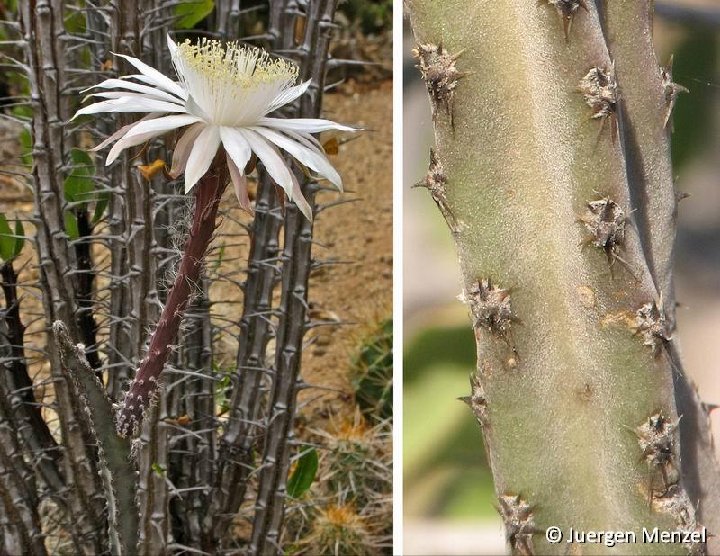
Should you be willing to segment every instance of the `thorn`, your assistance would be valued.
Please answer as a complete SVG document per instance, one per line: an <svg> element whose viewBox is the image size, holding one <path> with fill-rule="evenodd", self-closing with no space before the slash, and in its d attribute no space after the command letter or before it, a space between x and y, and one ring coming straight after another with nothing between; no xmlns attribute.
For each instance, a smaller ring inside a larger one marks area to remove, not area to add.
<svg viewBox="0 0 720 556"><path fill-rule="evenodd" d="M413 55L418 61L418 67L424 80L433 105L433 120L436 120L438 109L442 108L449 117L451 126L454 130L454 119L453 100L456 87L459 80L467 76L471 72L460 72L456 67L456 62L465 50L462 50L453 55L443 48L442 43L437 44L427 43L418 45L412 50Z"/></svg>
<svg viewBox="0 0 720 556"><path fill-rule="evenodd" d="M421 181L411 186L414 188L423 187L427 188L450 229L452 233L457 233L458 229L458 224L456 219L447 202L446 192L447 178L444 167L435 150L431 147L430 152L430 161L426 177Z"/></svg>
<svg viewBox="0 0 720 556"><path fill-rule="evenodd" d="M592 67L585 76L581 79L578 89L583 95L587 105L592 109L591 119L600 119L602 123L600 133L604 130L605 122L609 118L611 123L612 139L615 141L619 128L617 120L617 110L619 98L619 93L615 73L614 61L610 68Z"/></svg>
<svg viewBox="0 0 720 556"><path fill-rule="evenodd" d="M670 120L679 93L690 93L689 89L673 82L672 73L672 69L674 56L671 55L668 65L660 68L660 74L662 82L666 105L666 112L663 125L666 129Z"/></svg>
<svg viewBox="0 0 720 556"><path fill-rule="evenodd" d="M582 8L586 13L590 13L585 0L539 0L537 5L542 5L543 3L554 6L563 23L563 30L566 43L569 43L569 36L574 18L577 14L578 9Z"/></svg>

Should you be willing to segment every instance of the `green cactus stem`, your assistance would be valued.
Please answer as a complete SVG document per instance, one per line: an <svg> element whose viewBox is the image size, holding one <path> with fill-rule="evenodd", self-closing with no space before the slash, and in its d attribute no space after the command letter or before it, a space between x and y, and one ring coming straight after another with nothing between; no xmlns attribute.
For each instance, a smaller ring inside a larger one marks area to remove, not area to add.
<svg viewBox="0 0 720 556"><path fill-rule="evenodd" d="M472 379L472 396L465 398L481 425L508 543L514 554L610 553L614 550L603 544L549 543L544 533L552 526L563 531L634 531L641 540L643 528L700 533L699 501L688 498L681 452L674 376L681 373L672 342L673 318L667 302L671 292L669 263L674 235L673 205L655 218L652 207L673 188L637 161L649 152L669 168L666 106L663 80L651 48L635 49L629 62L620 41L646 39L651 5L642 1L646 17L637 17L632 2L556 1L545 2L408 0L407 6L418 45L414 52L432 104L436 140L425 182L445 218L456 242L463 279L463 299L468 304L477 343L477 370ZM626 72L639 63L645 73L657 73L643 110L639 96L626 106L623 95ZM622 546L623 554L702 553L703 543L647 544L640 542ZM622 4L633 14L616 34ZM644 186L652 204L638 211L644 196L637 186Z"/></svg>

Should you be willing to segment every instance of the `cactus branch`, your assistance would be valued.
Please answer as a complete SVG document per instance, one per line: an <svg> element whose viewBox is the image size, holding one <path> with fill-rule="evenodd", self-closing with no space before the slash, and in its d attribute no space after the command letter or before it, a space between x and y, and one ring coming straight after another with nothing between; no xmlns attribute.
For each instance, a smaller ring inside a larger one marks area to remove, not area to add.
<svg viewBox="0 0 720 556"><path fill-rule="evenodd" d="M304 334L306 329L306 311L308 303L308 282L312 265L311 256L313 222L302 217L296 206L286 208L282 264L282 295L279 310L280 314L268 424L256 502L256 511L249 552L265 555L272 555L282 552L281 542L285 513L286 485L292 445L292 435ZM326 75L327 58L334 27L333 21L338 0L323 0L309 5L303 42L305 52L312 52L314 57L302 59L301 70L302 79L313 79L308 94L301 99L300 116L317 117L320 112ZM306 183L302 190L314 212L316 187L314 183ZM285 24L292 25L292 13L289 9Z"/></svg>
<svg viewBox="0 0 720 556"><path fill-rule="evenodd" d="M245 300L240 325L240 342L237 357L237 372L233 374L233 385L229 421L220 441L219 469L216 490L207 519L215 515L214 536L220 539L229 524L226 517L237 511L244 498L254 458L254 451L260 431L258 426L266 390L268 369L265 361L267 345L273 331L270 319L273 292L278 272L276 261L278 249L278 235L282 221L272 181L266 173L261 172L258 195L252 229L247 281L244 286Z"/></svg>
<svg viewBox="0 0 720 556"><path fill-rule="evenodd" d="M634 219L639 230L647 262L664 304L663 309L674 322L674 295L672 283L672 255L675 241L677 206L670 154L670 126L666 125L672 99L666 96L666 86L672 86L663 82L663 69L657 61L652 40L652 1L619 0L610 2L602 2L602 14L610 55L613 60L617 78L622 84L621 95L622 129L626 158L628 181L635 212Z"/></svg>
<svg viewBox="0 0 720 556"><path fill-rule="evenodd" d="M463 279L463 296L473 320L478 359L469 402L481 426L513 553L562 553L568 547L549 543L540 532L553 524L564 530L640 530L644 527L690 531L699 530L695 501L687 496L673 380L679 364L672 355L669 264L672 250L674 197L654 221L628 218L647 195L672 195L664 120L666 112L660 71L645 44L628 58L609 13L631 2L550 1L537 3L409 0L407 5L416 39L426 52L432 44L455 56L454 74L465 74L452 90L451 110L433 93L436 146L427 184L449 222L458 250ZM626 74L639 65L647 72L655 71L651 101L640 110ZM647 19L634 4L621 31L629 38L647 35ZM624 547L628 553L665 553L666 547L632 543ZM657 156L655 174L643 169L646 148ZM423 70L430 91L429 78L438 67ZM662 440L655 436L655 424L662 429ZM703 548L682 546L680 552ZM642 177L644 194L637 195Z"/></svg>
<svg viewBox="0 0 720 556"><path fill-rule="evenodd" d="M82 347L74 344L70 338L67 327L61 321L56 321L53 326L54 335L60 349L63 367L76 391L76 395L83 401L94 431L95 439L99 447L100 472L108 505L108 528L111 547L113 554L127 555L134 554L137 542L138 520L137 509L135 503L135 471L130 459L130 441L117 435L115 431L112 406L105 393L103 386L96 378L93 367L88 362Z"/></svg>
<svg viewBox="0 0 720 556"><path fill-rule="evenodd" d="M25 329L20 316L20 302L17 295L17 277L11 260L0 265L1 286L5 297L5 306L3 332L8 344L8 351L4 365L7 373L4 381L7 385L7 395L13 398L17 397L19 403L15 410L22 421L26 421L26 426L19 427L29 448L41 460L40 471L49 487L57 492L61 487L58 465L60 452L58 446L41 414L40 406L35 399L32 380L29 375L24 350L24 339Z"/></svg>
<svg viewBox="0 0 720 556"><path fill-rule="evenodd" d="M34 240L38 255L46 323L58 320L68 323L72 336L77 336L75 319L77 312L75 282L66 278L72 275L73 265L64 222L63 163L70 149L63 124L70 118L68 67L72 59L63 22L65 3L58 0L40 0L19 4L19 18L24 40L25 56L33 117L31 129L33 166L32 170L36 234ZM47 346L63 442L63 475L68 492L67 501L70 517L74 521L73 538L77 550L89 553L101 552L107 544L95 532L104 529L105 519L102 510L102 501L92 495L103 488L95 465L96 457L87 423L78 417L81 413L80 404L62 372L59 353L51 335Z"/></svg>
<svg viewBox="0 0 720 556"><path fill-rule="evenodd" d="M75 212L79 233L81 240L75 243L75 252L77 263L77 289L76 293L78 309L77 316L77 325L86 349L87 360L94 369L100 369L101 363L97 347L97 325L93 310L95 273L93 269L93 263L90 242L93 230L90 214L84 208L78 208ZM99 379L102 379L102 373L96 370Z"/></svg>

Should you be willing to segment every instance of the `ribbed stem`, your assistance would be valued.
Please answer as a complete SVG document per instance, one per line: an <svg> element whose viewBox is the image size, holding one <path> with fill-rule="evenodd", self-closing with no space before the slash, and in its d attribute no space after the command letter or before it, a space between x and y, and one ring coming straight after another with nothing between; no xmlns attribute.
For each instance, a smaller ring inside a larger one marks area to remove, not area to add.
<svg viewBox="0 0 720 556"><path fill-rule="evenodd" d="M228 180L227 169L216 163L195 187L195 204L192 223L174 284L168 296L166 304L151 338L147 356L143 359L129 390L116 417L117 431L122 436L137 434L144 413L156 398L160 384L159 380L169 354L171 346L176 337L186 308L200 277L203 259L213 235L219 204Z"/></svg>
<svg viewBox="0 0 720 556"><path fill-rule="evenodd" d="M648 21L638 15L622 36L604 26L600 7L611 4L616 23L618 3L584 0L519 3L511 0L470 2L410 0L406 3L417 42L415 54L430 97L436 139L425 184L445 217L457 247L463 278L463 298L468 305L477 345L477 365L468 402L481 426L508 543L514 554L611 553L614 549L601 545L568 547L570 531L633 531L639 540L643 528L693 533L703 530L695 515L697 501L686 494L673 380L678 373L670 342L672 329L662 294L671 291L669 269L672 241L672 205L656 215L649 200L653 182L672 201L672 186L640 164L650 152L667 155L666 106L650 103L665 93L651 47L640 58L640 41ZM621 547L624 554L700 553L701 543L667 545L634 543ZM631 79L624 79L639 63L654 79L630 103ZM543 533L555 533L555 526L566 537L558 544ZM644 227L639 208L641 203L652 224ZM608 34L617 52L608 51ZM626 50L632 50L634 63L629 63ZM645 196L634 194L641 183Z"/></svg>

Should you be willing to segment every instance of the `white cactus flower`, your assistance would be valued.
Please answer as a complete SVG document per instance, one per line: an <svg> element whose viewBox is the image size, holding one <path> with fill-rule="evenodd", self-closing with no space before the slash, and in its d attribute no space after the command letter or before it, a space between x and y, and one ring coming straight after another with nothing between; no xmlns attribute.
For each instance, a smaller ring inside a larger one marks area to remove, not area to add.
<svg viewBox="0 0 720 556"><path fill-rule="evenodd" d="M188 126L176 144L170 174L175 177L185 173L185 192L189 192L209 168L219 147L225 148L231 178L240 204L246 209L250 208L244 170L254 152L274 181L283 188L307 218L311 218L311 208L302 195L298 182L278 149L282 149L298 161L342 190L342 180L325 155L319 143L311 134L327 130L357 131L353 128L323 119L287 119L268 117L269 113L301 96L308 88L310 81L297 85L298 67L291 62L270 57L264 50L232 42L223 46L219 41L202 39L196 45L187 41L177 45L168 35L167 42L179 80L175 81L136 58L119 54L141 73L107 81L90 88L111 89L111 92L94 92L92 96L108 99L83 107L74 116L107 112L148 113L146 117L122 128L97 146L96 150L114 142L106 160L108 166L126 149L138 145L172 130Z"/></svg>

